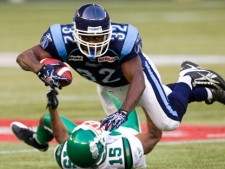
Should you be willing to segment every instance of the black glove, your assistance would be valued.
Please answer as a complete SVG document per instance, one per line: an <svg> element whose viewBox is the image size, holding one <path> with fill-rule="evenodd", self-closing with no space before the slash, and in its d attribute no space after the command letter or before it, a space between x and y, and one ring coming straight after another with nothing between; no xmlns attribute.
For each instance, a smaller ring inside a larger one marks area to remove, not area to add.
<svg viewBox="0 0 225 169"><path fill-rule="evenodd" d="M119 109L118 111L110 115L102 120L101 123L100 127L104 126L106 124L105 129L107 132L108 128L110 132L116 127L117 128L123 123L126 121L127 121L127 117L128 113L126 111Z"/></svg>
<svg viewBox="0 0 225 169"><path fill-rule="evenodd" d="M44 82L46 86L50 86L51 88L58 87L60 89L62 88L59 82L60 81L64 81L68 83L69 83L69 80L66 78L62 77L57 74L55 70L63 64L61 63L55 63L57 64L45 65L37 72L38 77Z"/></svg>
<svg viewBox="0 0 225 169"><path fill-rule="evenodd" d="M47 92L46 95L47 99L47 103L46 110L48 108L52 109L56 109L58 106L58 101L57 97L58 93L56 89L54 89L50 88Z"/></svg>

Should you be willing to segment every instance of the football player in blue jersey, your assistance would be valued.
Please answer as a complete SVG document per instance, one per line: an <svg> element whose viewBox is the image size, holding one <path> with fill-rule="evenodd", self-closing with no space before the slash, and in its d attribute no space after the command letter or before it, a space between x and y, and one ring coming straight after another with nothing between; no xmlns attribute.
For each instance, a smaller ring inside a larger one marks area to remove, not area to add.
<svg viewBox="0 0 225 169"><path fill-rule="evenodd" d="M53 66L49 65L43 66L39 61L44 58L48 58L52 57L67 63L79 74L83 77L93 82L97 83L99 96L105 111L108 116L101 121L101 126L105 126L105 130L112 131L115 127L117 128L127 120L129 114L136 106L140 106L147 115L148 125L155 125L155 131L149 131L150 137L156 137L160 140L162 130L166 131L175 130L179 126L183 116L185 113L189 102L198 101L206 101L208 104L214 101L218 101L225 104L225 83L222 77L212 71L203 69L193 62L186 61L181 64L181 69L177 83L164 86L162 84L160 76L156 68L150 59L142 51L142 41L137 28L129 24L124 24L111 22L107 11L102 7L96 4L87 4L80 7L75 13L73 19L73 24L65 24L67 25L57 24L51 25L47 31L43 34L39 44L23 52L17 57L17 61L22 69L36 73L43 82L48 86L61 88L58 80L69 80L60 76L55 71ZM117 110L106 94L107 91L122 103L121 107ZM156 143L149 141L147 145L144 149L145 154L150 152ZM50 82L45 80L50 78Z"/></svg>

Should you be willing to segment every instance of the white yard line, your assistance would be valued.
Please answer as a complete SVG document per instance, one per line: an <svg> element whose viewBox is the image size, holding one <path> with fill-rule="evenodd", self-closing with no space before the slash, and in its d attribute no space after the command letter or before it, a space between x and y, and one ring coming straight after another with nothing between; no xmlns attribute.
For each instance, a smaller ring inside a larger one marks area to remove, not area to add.
<svg viewBox="0 0 225 169"><path fill-rule="evenodd" d="M0 151L0 155L9 154L16 154L25 153L40 152L39 150L35 149L22 149L20 150L14 150L4 151ZM54 150L54 148L49 148L48 151L50 151Z"/></svg>
<svg viewBox="0 0 225 169"><path fill-rule="evenodd" d="M221 143L225 142L225 139L221 139L219 140L202 140L186 141L181 141L165 142L159 142L158 145L159 147L160 145L167 146L179 145L188 144L199 144L216 143ZM0 155L10 154L14 154L27 153L39 152L38 150L34 149L21 149L19 150L14 150L4 151L0 151ZM53 148L49 148L48 151L52 151L55 149Z"/></svg>
<svg viewBox="0 0 225 169"><path fill-rule="evenodd" d="M225 56L223 55L184 55L180 54L182 55L148 55L152 60L155 65L158 66L178 65L180 65L182 62L187 60L198 63L199 64L225 64ZM0 67L18 67L18 65L16 62L16 58L18 54L19 53L0 53Z"/></svg>
<svg viewBox="0 0 225 169"><path fill-rule="evenodd" d="M206 140L196 140L180 141L173 141L159 142L158 145L176 145L191 144L198 144L213 143L218 143L225 142L225 139L214 139L210 140L208 139Z"/></svg>

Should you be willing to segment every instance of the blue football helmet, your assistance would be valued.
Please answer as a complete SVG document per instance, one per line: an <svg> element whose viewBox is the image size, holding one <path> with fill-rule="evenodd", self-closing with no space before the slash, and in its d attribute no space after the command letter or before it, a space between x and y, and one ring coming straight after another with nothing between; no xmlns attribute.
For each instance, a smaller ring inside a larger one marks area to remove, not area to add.
<svg viewBox="0 0 225 169"><path fill-rule="evenodd" d="M81 52L89 58L91 59L102 56L103 55L107 52L109 45L110 39L111 41L112 29L110 19L108 14L106 10L102 7L96 4L87 4L85 5L80 7L76 12L73 19L74 29L73 36ZM85 41L84 37L89 37L87 36L100 37L103 39L101 42L95 42L97 43Z"/></svg>

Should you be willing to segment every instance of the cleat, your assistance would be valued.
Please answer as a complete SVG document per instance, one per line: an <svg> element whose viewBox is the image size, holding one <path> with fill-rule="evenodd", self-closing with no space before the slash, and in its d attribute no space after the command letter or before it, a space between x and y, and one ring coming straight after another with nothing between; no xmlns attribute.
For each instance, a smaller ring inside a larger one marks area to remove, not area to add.
<svg viewBox="0 0 225 169"><path fill-rule="evenodd" d="M182 63L180 72L179 76L181 77L187 75L189 75L192 79L192 86L195 87L206 87L213 88L219 90L225 90L225 82L223 78L220 75L213 71L209 70L205 70L201 68L201 67L196 64L189 61L186 61Z"/></svg>
<svg viewBox="0 0 225 169"><path fill-rule="evenodd" d="M41 151L47 151L49 146L48 144L43 144L45 145L40 144L35 140L33 136L35 135L35 132L30 129L26 126L19 122L14 122L12 123L11 123L10 127L13 133L19 140L23 141L27 144Z"/></svg>
<svg viewBox="0 0 225 169"><path fill-rule="evenodd" d="M211 104L216 101L221 102L219 103L225 104L225 91L221 90L212 89L208 89L212 92L213 99L209 100L206 100L205 103L207 104Z"/></svg>

